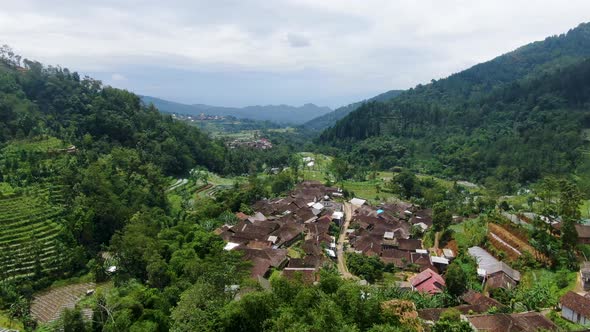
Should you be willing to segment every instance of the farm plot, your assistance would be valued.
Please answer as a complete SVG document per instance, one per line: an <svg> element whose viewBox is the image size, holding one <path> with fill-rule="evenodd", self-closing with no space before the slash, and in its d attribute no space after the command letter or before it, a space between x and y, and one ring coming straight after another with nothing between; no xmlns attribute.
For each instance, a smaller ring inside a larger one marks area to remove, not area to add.
<svg viewBox="0 0 590 332"><path fill-rule="evenodd" d="M62 200L58 190L38 189L30 190L24 194L11 196L0 199L0 279L25 277L34 274L35 270L48 271L55 269L59 266L63 258L59 236L63 230L60 221L64 208L59 204Z"/></svg>
<svg viewBox="0 0 590 332"><path fill-rule="evenodd" d="M488 223L488 238L493 245L498 249L503 251L512 259L516 259L524 253L527 252L531 254L536 260L549 265L551 261L544 255L535 249L522 239L508 230L497 224Z"/></svg>
<svg viewBox="0 0 590 332"><path fill-rule="evenodd" d="M60 318L61 313L67 308L74 308L77 303L85 296L87 291L96 287L95 283L80 283L56 288L35 296L31 305L31 315L37 322L46 323L54 321Z"/></svg>

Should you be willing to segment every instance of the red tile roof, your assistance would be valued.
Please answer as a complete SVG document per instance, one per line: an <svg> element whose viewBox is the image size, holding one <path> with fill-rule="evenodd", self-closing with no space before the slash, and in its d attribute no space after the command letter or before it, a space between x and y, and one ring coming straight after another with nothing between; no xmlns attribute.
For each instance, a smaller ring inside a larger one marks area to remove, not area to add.
<svg viewBox="0 0 590 332"><path fill-rule="evenodd" d="M439 274L435 272L431 269L426 269L409 280L413 288L421 292L426 292L432 294L441 292L445 286L445 282L443 278Z"/></svg>

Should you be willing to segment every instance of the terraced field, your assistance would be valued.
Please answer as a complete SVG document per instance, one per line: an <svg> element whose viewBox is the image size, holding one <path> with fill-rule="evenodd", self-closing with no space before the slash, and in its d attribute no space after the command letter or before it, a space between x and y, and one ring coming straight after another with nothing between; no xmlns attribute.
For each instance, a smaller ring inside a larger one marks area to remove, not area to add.
<svg viewBox="0 0 590 332"><path fill-rule="evenodd" d="M62 230L61 219L63 212L63 200L57 189L46 189L31 190L27 193L0 198L0 279L25 277L34 274L35 270L49 271L57 268L64 257L60 248L59 236Z"/></svg>
<svg viewBox="0 0 590 332"><path fill-rule="evenodd" d="M66 308L72 309L86 294L87 291L95 288L97 286L93 283L80 283L57 288L51 290L35 296L31 304L31 314L33 318L39 322L44 323L51 322L57 320ZM85 310L84 315L90 318L92 314Z"/></svg>

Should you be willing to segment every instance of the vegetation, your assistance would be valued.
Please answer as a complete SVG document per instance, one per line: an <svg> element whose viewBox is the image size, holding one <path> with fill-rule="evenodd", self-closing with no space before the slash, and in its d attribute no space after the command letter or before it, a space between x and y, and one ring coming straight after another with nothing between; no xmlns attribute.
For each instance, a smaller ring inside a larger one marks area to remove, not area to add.
<svg viewBox="0 0 590 332"><path fill-rule="evenodd" d="M584 24L564 35L549 38L543 42L532 44L444 79L405 92L386 103L372 102L366 103L323 133L317 142L337 147L345 153L345 159L352 164L380 170L403 166L422 172L453 178L463 177L503 192L514 191L520 184L533 183L548 174L565 175L573 173L578 167L586 144L582 135L583 129L590 127L590 116L587 111L590 61L584 60L588 55L590 24Z"/></svg>

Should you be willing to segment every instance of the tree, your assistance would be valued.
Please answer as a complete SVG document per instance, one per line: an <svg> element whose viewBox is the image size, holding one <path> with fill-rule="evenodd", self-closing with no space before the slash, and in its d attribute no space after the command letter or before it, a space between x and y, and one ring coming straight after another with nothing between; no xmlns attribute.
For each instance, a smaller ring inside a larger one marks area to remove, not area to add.
<svg viewBox="0 0 590 332"><path fill-rule="evenodd" d="M404 170L393 178L391 184L394 190L395 190L404 198L409 198L418 194L419 188L418 184L418 180L415 174L408 170Z"/></svg>
<svg viewBox="0 0 590 332"><path fill-rule="evenodd" d="M452 295L456 297L461 296L465 292L467 288L467 284L468 280L465 272L462 268L460 264L453 262L448 267L445 276L445 281L448 292Z"/></svg>
<svg viewBox="0 0 590 332"><path fill-rule="evenodd" d="M468 322L462 321L460 317L461 313L456 309L451 308L447 310L442 313L440 318L438 322L432 327L432 332L473 332L473 330Z"/></svg>
<svg viewBox="0 0 590 332"><path fill-rule="evenodd" d="M434 205L433 210L433 230L437 231L437 232L446 230L452 221L452 215L448 208L448 207L445 203L439 202Z"/></svg>
<svg viewBox="0 0 590 332"><path fill-rule="evenodd" d="M66 309L63 314L62 321L63 319L63 332L84 332L89 330L85 323L80 309L76 308L77 309Z"/></svg>
<svg viewBox="0 0 590 332"><path fill-rule="evenodd" d="M173 309L171 314L172 322L171 331L175 332L204 331L209 331L214 330L218 323L220 311L223 307L227 300L223 292L215 289L212 285L202 282L198 282L183 293L177 306Z"/></svg>

